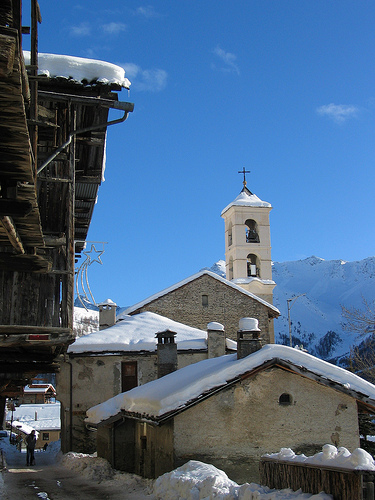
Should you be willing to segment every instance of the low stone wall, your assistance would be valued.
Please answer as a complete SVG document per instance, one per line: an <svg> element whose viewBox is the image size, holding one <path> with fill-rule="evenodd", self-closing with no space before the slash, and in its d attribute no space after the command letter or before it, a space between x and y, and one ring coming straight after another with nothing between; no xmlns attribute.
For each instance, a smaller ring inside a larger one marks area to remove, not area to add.
<svg viewBox="0 0 375 500"><path fill-rule="evenodd" d="M317 494L322 491L333 496L333 500L374 500L374 483L375 473L371 471L361 470L342 469L333 467L324 467L317 465L275 460L267 458L262 458L260 462L260 481L262 485L265 485L273 489L281 489L290 488L295 491L299 489L306 493Z"/></svg>

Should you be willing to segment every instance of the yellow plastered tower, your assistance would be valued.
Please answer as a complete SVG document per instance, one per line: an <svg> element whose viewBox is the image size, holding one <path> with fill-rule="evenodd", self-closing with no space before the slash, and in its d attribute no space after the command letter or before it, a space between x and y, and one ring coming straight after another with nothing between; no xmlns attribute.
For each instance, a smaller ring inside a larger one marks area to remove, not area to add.
<svg viewBox="0 0 375 500"><path fill-rule="evenodd" d="M275 283L272 279L271 247L269 214L272 208L271 204L260 199L246 187L246 182L244 178L244 187L235 200L225 207L221 214L225 222L225 242L226 278L270 303L273 304L273 290Z"/></svg>

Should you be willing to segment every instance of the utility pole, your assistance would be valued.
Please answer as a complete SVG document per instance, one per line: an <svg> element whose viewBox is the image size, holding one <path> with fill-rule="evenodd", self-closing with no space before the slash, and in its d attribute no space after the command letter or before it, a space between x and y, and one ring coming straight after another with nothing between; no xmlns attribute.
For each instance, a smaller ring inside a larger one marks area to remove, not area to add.
<svg viewBox="0 0 375 500"><path fill-rule="evenodd" d="M288 320L289 329L289 333L290 347L292 347L292 336L291 325L290 310L296 299L307 294L304 293L299 295L298 295L290 299L287 299Z"/></svg>

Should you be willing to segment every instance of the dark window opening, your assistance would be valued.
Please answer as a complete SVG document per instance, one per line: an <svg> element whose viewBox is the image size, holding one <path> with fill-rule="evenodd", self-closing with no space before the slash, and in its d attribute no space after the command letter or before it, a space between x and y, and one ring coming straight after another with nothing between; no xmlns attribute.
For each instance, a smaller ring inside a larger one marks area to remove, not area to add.
<svg viewBox="0 0 375 500"><path fill-rule="evenodd" d="M49 439L49 433L47 432L43 432L42 435L42 440L44 441L48 441Z"/></svg>
<svg viewBox="0 0 375 500"><path fill-rule="evenodd" d="M246 229L246 242L249 243L259 243L260 241L258 230L257 222L251 219L249 219L245 221Z"/></svg>
<svg viewBox="0 0 375 500"><path fill-rule="evenodd" d="M228 231L228 246L231 246L232 244L232 224L230 224Z"/></svg>
<svg viewBox="0 0 375 500"><path fill-rule="evenodd" d="M287 393L284 393L280 395L279 400L279 404L282 405L291 405L292 403L292 399L291 395Z"/></svg>
<svg viewBox="0 0 375 500"><path fill-rule="evenodd" d="M207 307L208 305L208 295L202 295L202 306Z"/></svg>
<svg viewBox="0 0 375 500"><path fill-rule="evenodd" d="M121 366L122 378L122 385L121 387L123 393L133 388L138 386L137 371L137 362L136 361L132 362L122 362Z"/></svg>

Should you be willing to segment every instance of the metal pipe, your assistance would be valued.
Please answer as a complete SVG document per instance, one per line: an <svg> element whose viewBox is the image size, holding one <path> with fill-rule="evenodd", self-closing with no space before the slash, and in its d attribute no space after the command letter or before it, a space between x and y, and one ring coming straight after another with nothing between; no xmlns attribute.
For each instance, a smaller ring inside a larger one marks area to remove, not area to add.
<svg viewBox="0 0 375 500"><path fill-rule="evenodd" d="M38 168L37 173L38 174L56 158L71 142L73 137L76 135L96 130L110 126L116 124L124 122L127 119L129 111L124 111L124 115L121 118L103 123L101 124L95 125L81 129L75 130L70 133L67 141L58 148L42 165Z"/></svg>

